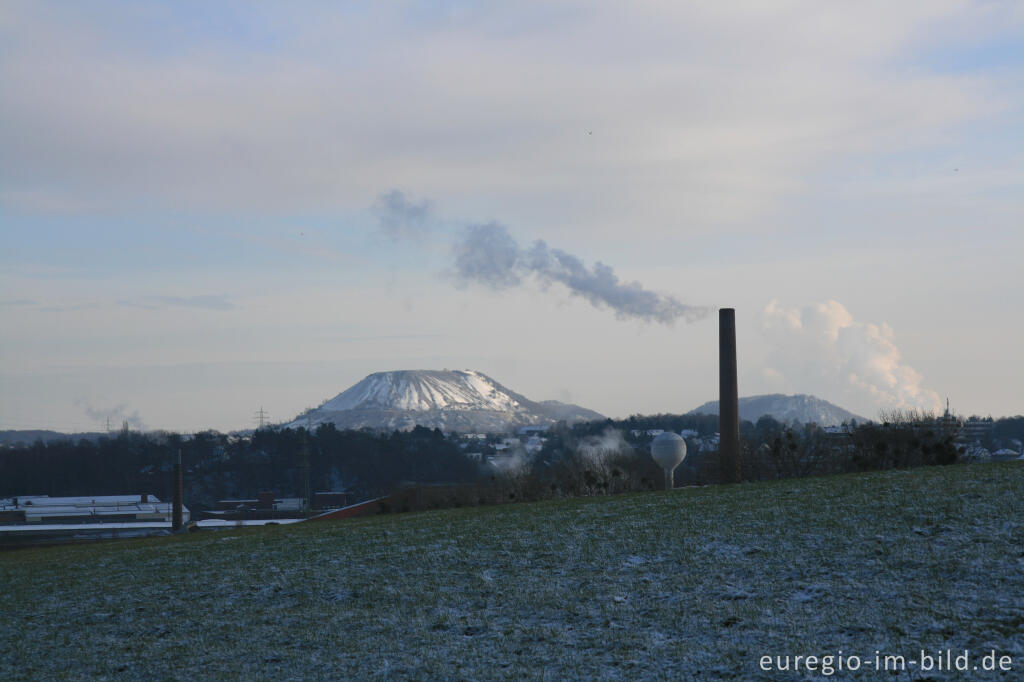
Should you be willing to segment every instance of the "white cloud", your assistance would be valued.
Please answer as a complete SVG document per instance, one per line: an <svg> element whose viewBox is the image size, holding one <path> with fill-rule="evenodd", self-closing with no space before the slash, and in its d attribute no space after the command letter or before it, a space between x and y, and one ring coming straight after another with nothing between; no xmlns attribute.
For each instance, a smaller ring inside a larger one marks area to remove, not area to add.
<svg viewBox="0 0 1024 682"><path fill-rule="evenodd" d="M377 7L360 16L316 10L297 18L292 12L277 34L273 16L262 17L276 46L254 51L221 35L195 36L171 15L165 28L141 10L107 29L102 13L90 18L72 9L38 11L31 3L6 12L6 32L34 37L9 43L0 64L0 138L7 161L0 173L0 190L8 201L26 200L28 208L93 204L114 209L136 200L175 208L286 211L363 206L384 187L412 187L436 198L489 196L498 209L558 193L564 201L591 208L594 217L628 215L637 223L678 231L680 215L692 226L757 217L800 189L820 163L847 155L933 144L952 125L986 116L1001 106L998 84L977 78L939 75L892 65L927 41L928 29L975 10L963 2L901 4L792 2L681 6L561 5L552 8L514 5L434 17L432 23ZM143 35L126 36L132 18L163 49L144 50Z"/></svg>
<svg viewBox="0 0 1024 682"><path fill-rule="evenodd" d="M374 197L395 186L432 201L443 221L424 220L434 235L469 221L502 220L524 244L543 238L587 262L613 262L620 279L706 302L759 312L770 297L796 301L812 284L819 300L836 297L862 317L899 319L900 346L968 411L1020 412L1021 364L1012 362L1021 322L996 310L1023 309L1016 256L1022 249L1019 149L1022 104L1019 56L1011 39L1022 27L1022 3L971 1L825 3L815 0L709 2L576 2L451 4L447 12L430 3L305 4L299 9L272 3L57 3L11 0L0 4L0 200L6 298L40 303L5 307L10 321L0 338L0 369L76 365L98 369L85 386L113 365L280 360L284 355L325 362L344 356L345 373L302 386L283 377L278 388L295 398L274 412L291 415L374 371L409 367L474 366L537 398L569 385L580 403L611 415L690 409L714 396L714 326L617 325L606 313L528 288L503 293L458 291L430 276L448 255L440 238L403 253L372 233ZM742 346L751 385L822 394L870 417L880 405L927 401L929 393L898 352L890 328L853 321L841 305L810 315L775 305L771 331L780 356L768 364L754 343ZM219 413L223 428L248 424L252 399L219 377L186 401L143 381L156 397L144 404L122 385L104 389L153 416L187 406ZM144 303L151 292L176 293L156 311L109 304L117 299ZM49 411L57 385L29 381L40 412ZM435 340L356 342L348 338L439 333ZM11 388L7 411L25 403L27 392ZM755 335L756 315L741 315L741 331ZM219 316L196 304L240 308Z"/></svg>
<svg viewBox="0 0 1024 682"><path fill-rule="evenodd" d="M857 322L842 304L833 300L796 309L783 308L773 299L763 311L763 329L771 345L765 376L795 392L816 393L865 416L875 417L879 410L887 408L913 408L936 411L941 407L940 395L924 386L922 375L905 362L889 325Z"/></svg>

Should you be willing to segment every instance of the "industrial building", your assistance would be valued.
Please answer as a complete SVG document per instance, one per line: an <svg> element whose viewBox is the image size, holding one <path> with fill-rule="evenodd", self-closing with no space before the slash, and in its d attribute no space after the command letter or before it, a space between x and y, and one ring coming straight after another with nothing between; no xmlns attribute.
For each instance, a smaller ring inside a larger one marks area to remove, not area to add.
<svg viewBox="0 0 1024 682"><path fill-rule="evenodd" d="M31 544L51 544L84 540L120 538L170 534L172 527L173 505L147 493L128 495L59 497L43 495L25 495L0 499L0 546L9 546ZM182 507L182 522L187 523L190 517L189 509Z"/></svg>
<svg viewBox="0 0 1024 682"><path fill-rule="evenodd" d="M314 494L311 506L307 508L307 498L277 498L273 492L260 492L256 498L217 500L216 509L203 512L203 521L219 519L226 520L265 521L291 519L304 519L311 514L345 507L347 503L347 493L336 491L318 492ZM208 526L200 521L200 527Z"/></svg>

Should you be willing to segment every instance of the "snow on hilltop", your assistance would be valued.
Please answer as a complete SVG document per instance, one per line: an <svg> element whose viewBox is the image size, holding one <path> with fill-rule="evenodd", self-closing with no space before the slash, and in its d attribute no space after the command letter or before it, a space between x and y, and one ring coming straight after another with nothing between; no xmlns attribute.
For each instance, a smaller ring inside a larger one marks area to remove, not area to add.
<svg viewBox="0 0 1024 682"><path fill-rule="evenodd" d="M517 409L525 399L509 391L481 373L470 370L454 371L407 370L372 374L331 400L322 405L320 409L329 411L378 408L423 411L438 409L486 409L504 411Z"/></svg>
<svg viewBox="0 0 1024 682"><path fill-rule="evenodd" d="M325 423L333 423L339 428L410 429L417 425L446 430L482 432L504 432L524 425L547 424L563 419L569 422L604 418L600 414L574 405L568 405L554 401L534 402L508 389L484 374L473 370L404 370L374 373L317 408L299 416L284 427L315 426Z"/></svg>
<svg viewBox="0 0 1024 682"><path fill-rule="evenodd" d="M769 394L739 398L739 419L755 422L762 416L767 415L781 422L788 423L796 422L800 424L815 423L821 426L837 426L855 419L860 424L868 420L822 399L806 394L798 394L790 396L782 394ZM688 414L719 414L719 401L710 401L693 410Z"/></svg>

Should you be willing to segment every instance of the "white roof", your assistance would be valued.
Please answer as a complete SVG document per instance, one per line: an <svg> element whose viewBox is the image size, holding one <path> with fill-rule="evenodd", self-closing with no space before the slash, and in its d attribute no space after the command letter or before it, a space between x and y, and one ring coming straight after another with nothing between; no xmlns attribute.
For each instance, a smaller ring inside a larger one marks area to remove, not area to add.
<svg viewBox="0 0 1024 682"><path fill-rule="evenodd" d="M116 530L171 529L173 525L169 522L155 522L126 522L102 523L43 524L5 525L0 526L0 533L35 533L49 531L72 530L78 531L95 530Z"/></svg>
<svg viewBox="0 0 1024 682"><path fill-rule="evenodd" d="M280 524L282 525L295 523L303 521L305 519L271 519L249 520L206 519L197 522L196 525L201 528L229 528L239 526L259 526Z"/></svg>
<svg viewBox="0 0 1024 682"><path fill-rule="evenodd" d="M57 517L64 519L101 520L105 516L128 515L134 516L140 520L133 523L156 521L150 517L167 517L173 509L170 502L162 502L155 496L146 494L146 501L142 502L142 495L75 496L71 497L52 497L44 495L30 495L0 500L0 510L17 510L23 512L26 520L35 528L41 527L48 518ZM189 509L183 505L182 511L185 517L189 517Z"/></svg>
<svg viewBox="0 0 1024 682"><path fill-rule="evenodd" d="M51 497L46 495L37 495L17 496L0 500L0 505L13 506L15 498L20 506L33 506L37 505L56 506L116 505L121 504L136 504L142 501L142 494L128 495L86 496ZM146 495L148 503L158 503L162 501L154 495Z"/></svg>

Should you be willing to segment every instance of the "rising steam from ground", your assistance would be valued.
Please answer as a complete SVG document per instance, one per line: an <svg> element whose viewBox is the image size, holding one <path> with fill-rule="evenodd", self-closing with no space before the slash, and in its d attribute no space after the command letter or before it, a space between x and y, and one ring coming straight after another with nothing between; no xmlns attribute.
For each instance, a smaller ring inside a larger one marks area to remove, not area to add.
<svg viewBox="0 0 1024 682"><path fill-rule="evenodd" d="M766 373L798 390L803 386L821 386L823 379L837 399L842 397L849 401L871 405L877 410L908 409L940 411L942 403L937 393L922 386L923 375L903 361L900 350L894 343L894 333L889 325L856 322L845 306L833 300L799 309L782 309L774 299L763 312L764 330L772 340L775 349Z"/></svg>
<svg viewBox="0 0 1024 682"><path fill-rule="evenodd" d="M533 462L533 458L520 443L515 443L509 447L501 457L496 457L491 460L491 466L499 473L504 475L513 476L523 474L529 469Z"/></svg>
<svg viewBox="0 0 1024 682"><path fill-rule="evenodd" d="M632 318L672 325L679 318L691 322L707 317L710 308L686 305L674 297L646 290L638 282L620 282L611 267L599 262L589 267L576 257L562 250L551 248L540 239L527 248L522 248L503 225L492 222L468 227L454 246L455 274L459 285L482 284L496 290L518 287L531 277L545 287L555 283L562 285L573 295L581 297L597 308L611 308L619 318Z"/></svg>
<svg viewBox="0 0 1024 682"><path fill-rule="evenodd" d="M626 453L630 453L634 450L625 440L620 430L608 428L599 436L588 436L581 441L578 447L578 453L584 460L596 468L602 468L607 462L609 458Z"/></svg>

